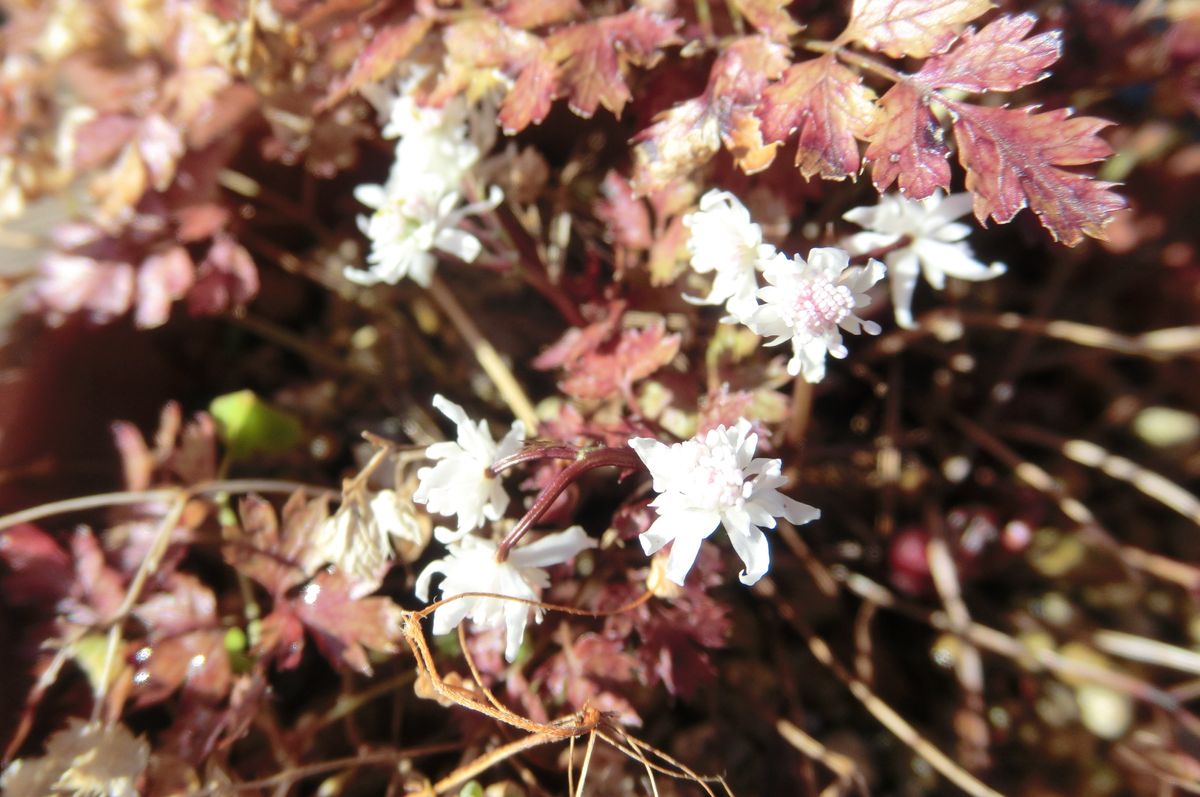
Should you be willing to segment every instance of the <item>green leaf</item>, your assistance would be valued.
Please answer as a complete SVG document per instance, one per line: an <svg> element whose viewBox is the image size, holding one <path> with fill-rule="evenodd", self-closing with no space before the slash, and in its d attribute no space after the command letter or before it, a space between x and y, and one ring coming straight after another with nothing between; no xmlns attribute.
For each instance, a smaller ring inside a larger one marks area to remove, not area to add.
<svg viewBox="0 0 1200 797"><path fill-rule="evenodd" d="M302 428L297 418L275 409L262 400L252 390L243 390L214 398L209 407L209 412L217 420L219 433L232 459L241 459L260 452L283 452L295 446L301 437Z"/></svg>

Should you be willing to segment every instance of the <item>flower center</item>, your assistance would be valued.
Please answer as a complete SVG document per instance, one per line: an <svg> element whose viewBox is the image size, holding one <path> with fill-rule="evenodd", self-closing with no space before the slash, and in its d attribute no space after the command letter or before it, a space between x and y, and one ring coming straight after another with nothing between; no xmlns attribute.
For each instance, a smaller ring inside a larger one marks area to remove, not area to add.
<svg viewBox="0 0 1200 797"><path fill-rule="evenodd" d="M786 307L789 316L786 320L792 327L805 329L813 334L819 334L837 325L853 312L855 305L855 297L849 287L822 279L802 281L798 284L790 305Z"/></svg>
<svg viewBox="0 0 1200 797"><path fill-rule="evenodd" d="M694 474L696 479L692 486L692 496L697 499L697 503L715 508L736 506L744 500L743 492L744 478L742 470L738 465L735 452L731 448L723 447L700 455Z"/></svg>

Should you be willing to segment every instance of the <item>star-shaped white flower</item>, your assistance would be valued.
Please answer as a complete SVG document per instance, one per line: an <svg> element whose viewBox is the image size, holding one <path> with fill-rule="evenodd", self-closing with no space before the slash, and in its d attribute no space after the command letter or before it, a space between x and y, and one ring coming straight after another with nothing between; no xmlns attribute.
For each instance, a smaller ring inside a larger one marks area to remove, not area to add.
<svg viewBox="0 0 1200 797"><path fill-rule="evenodd" d="M906 238L908 242L883 256L889 271L890 288L896 321L901 327L912 328L914 324L911 308L912 298L919 275L923 272L927 283L941 291L948 276L970 281L987 280L1005 273L1004 263L996 262L986 265L976 259L970 245L964 241L972 229L969 225L953 221L972 209L972 194L965 192L944 197L939 190L932 195L922 200L910 200L899 194L884 195L877 206L854 208L842 217L863 227L865 231L852 236L844 243L851 253L860 254L891 246Z"/></svg>
<svg viewBox="0 0 1200 797"><path fill-rule="evenodd" d="M391 195L386 186L368 184L355 187L354 195L359 201L376 210L370 217L360 216L357 223L372 245L367 257L368 269L346 268L344 274L350 281L364 285L383 283L395 284L407 276L425 288L430 284L437 260L432 250L444 251L465 262L473 262L483 248L474 235L456 228L466 216L489 210L499 205L503 197L501 190L493 185L486 201L459 207L460 196L455 190L442 194Z"/></svg>
<svg viewBox="0 0 1200 797"><path fill-rule="evenodd" d="M470 107L464 97L454 97L438 108L419 105L414 93L426 74L420 70L394 92L383 86L373 86L367 93L386 120L381 134L386 138L397 138L393 165L386 183L359 185L354 196L375 213L358 218L358 226L371 242L367 269L346 268L346 278L361 285L395 284L407 276L427 288L437 263L434 250L442 250L466 262L473 262L483 249L478 238L458 228L467 216L495 208L503 199L502 190L492 185L485 200L461 206L464 181L491 143L495 128L494 111Z"/></svg>
<svg viewBox="0 0 1200 797"><path fill-rule="evenodd" d="M884 268L878 261L870 260L865 267L849 267L849 256L845 251L834 248L813 248L806 263L798 254L791 260L781 254L767 265L764 276L769 285L757 291L763 303L745 322L759 335L775 337L765 344L771 347L791 340L794 356L788 361L788 372L793 375L802 374L806 382L815 383L824 379L826 354L842 359L848 354L840 332L879 334L879 325L856 315L855 310L871 303L867 291L883 276Z"/></svg>
<svg viewBox="0 0 1200 797"><path fill-rule="evenodd" d="M799 525L820 517L819 510L783 495L779 490L786 482L779 459L753 458L759 437L751 431L751 424L743 417L734 427L718 426L703 437L668 446L652 438L633 438L628 442L650 471L657 496L651 503L659 516L639 538L648 556L673 541L667 564L667 578L682 586L704 540L719 526L723 524L734 548L746 567L739 577L743 584L752 585L767 572L770 562L769 544L761 528L775 528L777 516Z"/></svg>
<svg viewBox="0 0 1200 797"><path fill-rule="evenodd" d="M690 302L715 305L723 304L732 318L740 321L756 308L755 292L758 288L756 273L776 252L774 247L763 242L761 227L752 221L749 212L734 195L724 191L710 190L701 198L698 211L688 214L683 222L690 232L687 245L691 255L690 265L698 273L716 273L709 295L702 299L684 296Z"/></svg>
<svg viewBox="0 0 1200 797"><path fill-rule="evenodd" d="M462 407L436 394L432 405L456 424L456 440L436 443L426 449L426 456L438 461L436 465L418 470L418 487L413 496L413 502L425 504L430 512L458 518L458 533L462 535L483 525L486 520L498 520L507 508L509 500L500 479L491 473L490 468L496 461L516 452L524 443L525 428L521 421L514 421L510 430L499 443L495 442L484 421L472 422Z"/></svg>
<svg viewBox="0 0 1200 797"><path fill-rule="evenodd" d="M550 582L546 567L565 562L584 550L597 547L596 541L587 536L578 525L513 549L504 563L496 561L497 543L474 535L460 537L443 528L435 530L435 537L447 545L448 556L430 563L419 575L415 587L417 598L428 602L431 577L437 573L445 576L440 584L441 599L445 599L466 593L486 593L537 602ZM542 622L543 610L523 602L493 597L470 596L448 602L434 610L433 633L439 635L454 630L465 618L481 629L504 627L506 632L505 657L510 662L515 661L532 608L535 622Z"/></svg>

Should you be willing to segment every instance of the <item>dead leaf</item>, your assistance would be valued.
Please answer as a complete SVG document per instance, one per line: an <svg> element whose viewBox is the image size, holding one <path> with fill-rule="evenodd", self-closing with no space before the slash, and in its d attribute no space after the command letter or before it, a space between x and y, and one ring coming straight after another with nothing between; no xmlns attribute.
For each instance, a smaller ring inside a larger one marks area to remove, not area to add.
<svg viewBox="0 0 1200 797"><path fill-rule="evenodd" d="M122 723L107 726L71 717L66 728L52 735L47 742L45 757L20 759L7 767L0 779L0 786L9 797L45 797L50 794L64 793L102 795L109 797L137 797L139 780L149 761L150 746L142 739L136 738Z"/></svg>

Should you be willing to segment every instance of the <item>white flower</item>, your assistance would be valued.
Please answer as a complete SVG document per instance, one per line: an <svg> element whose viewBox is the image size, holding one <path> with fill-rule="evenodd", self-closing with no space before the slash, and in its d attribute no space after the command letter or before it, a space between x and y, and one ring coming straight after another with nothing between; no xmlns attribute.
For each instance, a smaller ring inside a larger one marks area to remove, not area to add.
<svg viewBox="0 0 1200 797"><path fill-rule="evenodd" d="M952 221L969 212L973 202L971 193L959 193L944 198L940 190L920 201L908 199L899 194L884 195L877 206L854 208L842 217L863 227L865 231L851 236L845 243L851 253L859 254L891 246L906 238L908 242L883 256L889 271L892 300L897 323L906 329L914 326L911 304L918 276L923 272L927 282L937 290L943 289L946 275L969 281L987 280L1005 273L1005 264L997 262L987 265L975 259L972 249L964 240L972 229L969 225Z"/></svg>
<svg viewBox="0 0 1200 797"><path fill-rule="evenodd" d="M779 515L798 525L820 517L818 509L786 497L777 490L786 483L779 459L752 458L759 440L744 417L732 428L721 426L709 431L703 440L695 439L669 446L650 438L633 438L628 442L649 469L658 495L650 505L657 510L658 518L639 538L648 556L673 541L667 564L667 578L682 586L704 540L720 525L724 525L734 549L746 566L739 578L745 585L755 584L768 570L770 561L769 546L761 528L774 528Z"/></svg>
<svg viewBox="0 0 1200 797"><path fill-rule="evenodd" d="M487 200L457 208L461 196L454 190L439 196L431 194L392 195L386 186L368 184L355 187L355 198L376 211L371 217L358 217L358 226L371 242L371 250L367 257L368 270L345 268L345 277L356 284L371 285L381 283L395 284L407 276L423 287L428 287L436 264L434 249L442 250L465 262L473 262L483 249L478 238L456 227L466 216L494 208L501 203L503 195L499 188L492 186Z"/></svg>
<svg viewBox="0 0 1200 797"><path fill-rule="evenodd" d="M357 223L372 245L367 257L368 269L346 268L345 277L359 284L396 283L407 276L427 288L436 265L435 249L449 253L466 262L473 262L483 249L477 237L457 228L467 216L495 208L504 198L499 187L490 186L486 200L460 207L464 181L494 140L495 120L491 106L472 108L462 96L452 98L439 108L420 106L413 95L426 73L418 71L394 92L374 85L367 93L386 120L382 132L385 138L398 138L393 165L386 183L359 185L354 192L357 199L375 211L370 217L360 216Z"/></svg>
<svg viewBox="0 0 1200 797"><path fill-rule="evenodd" d="M806 382L815 383L824 378L826 354L842 359L848 354L840 332L878 334L881 328L875 322L861 319L854 311L871 303L867 291L883 276L884 268L878 261L870 260L865 267L849 267L849 256L845 251L834 248L813 248L807 263L797 254L792 261L781 253L767 265L764 275L769 285L758 291L758 298L764 302L746 322L757 334L776 337L765 345L778 345L791 340L794 355L788 363L788 372L793 375L802 374Z"/></svg>
<svg viewBox="0 0 1200 797"><path fill-rule="evenodd" d="M524 443L525 428L521 421L514 421L510 430L498 444L493 440L485 421L473 423L461 407L439 395L434 395L433 406L454 422L457 428L457 440L432 444L425 452L428 457L438 461L436 465L420 469L417 473L419 484L413 496L414 502L425 504L430 512L446 515L456 515L458 519L458 533L462 535L484 524L485 520L498 520L507 508L509 500L500 479L491 473L490 468L498 460L516 452Z"/></svg>
<svg viewBox="0 0 1200 797"><path fill-rule="evenodd" d="M428 602L430 581L434 574L444 574L440 586L441 598L445 599L466 593L486 593L537 602L551 581L544 567L566 562L583 550L596 547L596 541L588 537L578 525L542 538L530 544L514 548L504 563L496 561L497 543L472 535L460 537L444 528L435 530L435 537L447 545L448 556L430 563L420 574L415 584L415 593L420 600ZM506 628L505 657L511 663L518 654L531 608L536 622L542 622L543 610L523 602L490 597L471 596L448 602L434 610L433 634L444 634L455 628L466 618L479 628Z"/></svg>
<svg viewBox="0 0 1200 797"><path fill-rule="evenodd" d="M728 314L739 321L753 312L756 306L755 293L758 288L756 274L776 252L773 246L763 243L761 227L751 221L749 211L730 193L711 189L701 198L698 211L688 214L682 223L691 231L687 246L691 254L691 266L698 273L717 272L709 295L703 299L685 296L687 300L697 303L718 305L724 303Z"/></svg>

